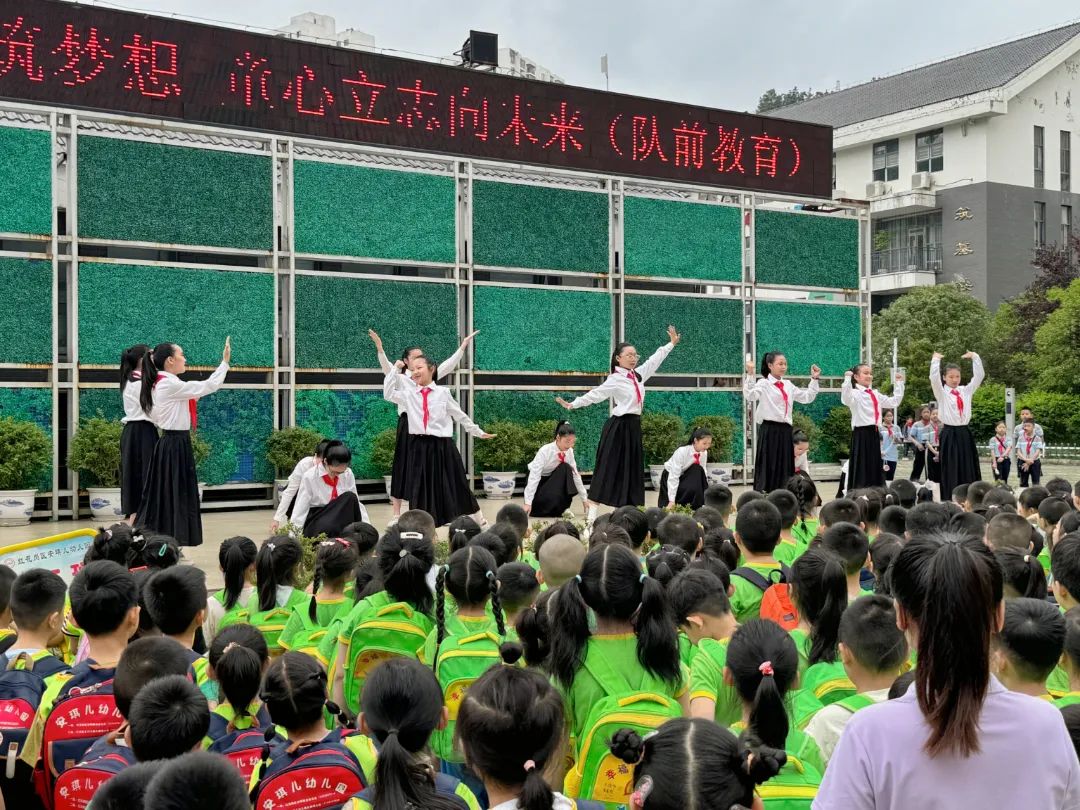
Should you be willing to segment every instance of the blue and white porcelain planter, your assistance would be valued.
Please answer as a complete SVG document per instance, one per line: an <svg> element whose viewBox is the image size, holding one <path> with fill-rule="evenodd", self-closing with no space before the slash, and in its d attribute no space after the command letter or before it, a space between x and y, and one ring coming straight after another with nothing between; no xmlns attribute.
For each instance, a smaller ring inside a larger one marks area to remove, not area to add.
<svg viewBox="0 0 1080 810"><path fill-rule="evenodd" d="M124 520L121 498L121 488L88 488L87 490L92 519L96 521L114 523Z"/></svg>
<svg viewBox="0 0 1080 810"><path fill-rule="evenodd" d="M17 526L29 524L33 513L36 490L22 490L0 491L0 526Z"/></svg>
<svg viewBox="0 0 1080 810"><path fill-rule="evenodd" d="M731 471L728 467L718 464L706 464L706 475L709 484L729 484L731 480Z"/></svg>
<svg viewBox="0 0 1080 810"><path fill-rule="evenodd" d="M516 472L509 472L482 471L485 496L489 499L509 499L513 497L516 481Z"/></svg>

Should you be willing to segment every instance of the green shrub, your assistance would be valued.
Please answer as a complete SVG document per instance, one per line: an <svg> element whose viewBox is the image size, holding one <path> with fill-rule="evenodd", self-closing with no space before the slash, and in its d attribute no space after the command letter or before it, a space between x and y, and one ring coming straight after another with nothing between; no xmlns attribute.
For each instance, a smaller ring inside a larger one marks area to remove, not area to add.
<svg viewBox="0 0 1080 810"><path fill-rule="evenodd" d="M645 465L660 465L665 463L679 446L686 440L686 427L682 419L676 415L653 412L644 412L641 417L641 426Z"/></svg>
<svg viewBox="0 0 1080 810"><path fill-rule="evenodd" d="M728 416L718 415L703 415L692 418L690 425L690 432L698 428L707 428L713 433L713 444L710 453L710 460L717 462L729 462L733 460L734 448L734 443L737 427L735 420Z"/></svg>
<svg viewBox="0 0 1080 810"><path fill-rule="evenodd" d="M120 421L106 419L99 412L97 416L81 420L71 440L68 457L68 466L78 472L88 474L89 479L85 484L108 488L116 488L120 486L121 451L120 444L123 427Z"/></svg>
<svg viewBox="0 0 1080 810"><path fill-rule="evenodd" d="M312 455L323 437L318 433L310 429L298 427L290 427L275 431L266 439L266 458L275 469L278 477L284 477L290 474L296 465L302 458Z"/></svg>
<svg viewBox="0 0 1080 810"><path fill-rule="evenodd" d="M51 443L47 434L34 423L17 420L12 417L0 418L0 490L36 489L51 461Z"/></svg>
<svg viewBox="0 0 1080 810"><path fill-rule="evenodd" d="M371 444L370 463L383 476L390 475L392 471L396 445L397 428L387 428L375 436Z"/></svg>
<svg viewBox="0 0 1080 810"><path fill-rule="evenodd" d="M494 421L486 427L487 432L495 435L492 439L478 439L473 442L475 465L478 471L503 472L523 472L532 456L526 457L530 440L529 430L524 425L509 421Z"/></svg>
<svg viewBox="0 0 1080 810"><path fill-rule="evenodd" d="M838 407L829 411L828 415L820 427L821 435L821 442L828 456L828 460L833 462L848 458L850 454L851 422L850 411L845 407Z"/></svg>
<svg viewBox="0 0 1080 810"><path fill-rule="evenodd" d="M212 452L212 445L207 441L196 431L192 431L191 436L192 449L198 475L202 481L203 464L208 461Z"/></svg>
<svg viewBox="0 0 1080 810"><path fill-rule="evenodd" d="M805 433L809 442L811 449L815 447L820 439L820 429L814 421L807 413L797 411L792 414L793 428L793 432L801 431Z"/></svg>

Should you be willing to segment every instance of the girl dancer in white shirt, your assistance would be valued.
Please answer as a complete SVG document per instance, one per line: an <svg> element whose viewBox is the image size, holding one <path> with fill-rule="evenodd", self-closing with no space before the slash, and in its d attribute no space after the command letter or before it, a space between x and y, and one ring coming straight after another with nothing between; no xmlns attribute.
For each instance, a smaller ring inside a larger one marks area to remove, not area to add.
<svg viewBox="0 0 1080 810"><path fill-rule="evenodd" d="M158 440L158 432L149 415L142 407L140 401L143 358L150 349L146 344L137 344L125 350L121 355L120 372L120 384L124 413L122 420L120 475L121 504L126 520L133 524L140 510L140 503L154 448Z"/></svg>
<svg viewBox="0 0 1080 810"><path fill-rule="evenodd" d="M580 495L586 512L591 504L577 467L573 449L576 439L575 430L569 421L562 420L557 424L553 441L542 446L528 466L529 474L524 494L525 512L534 517L560 517L571 507L574 495Z"/></svg>

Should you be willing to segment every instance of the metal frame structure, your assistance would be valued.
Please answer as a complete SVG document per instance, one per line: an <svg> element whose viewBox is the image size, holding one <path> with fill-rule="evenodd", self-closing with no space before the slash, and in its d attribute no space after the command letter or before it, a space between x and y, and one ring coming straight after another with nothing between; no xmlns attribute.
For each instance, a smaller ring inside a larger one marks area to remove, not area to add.
<svg viewBox="0 0 1080 810"><path fill-rule="evenodd" d="M379 369L298 369L296 363L296 277L344 274L303 266L312 262L341 262L343 272L374 280L451 284L456 287L459 338L473 330L477 286L588 290L612 299L611 342L623 339L626 296L645 294L739 300L744 317L743 352L755 356L756 300L801 300L792 297L806 292L829 293L840 300L810 302L816 305L855 305L861 310L863 357L870 357L869 209L818 200L477 160L183 123L6 102L0 104L0 127L24 127L49 131L52 145L52 234L45 238L1 233L0 257L52 260L52 358L46 380L27 382L17 371L41 366L0 364L0 386L52 389L53 477L48 514L53 518L72 515L78 507L78 478L73 472L65 479L62 450L78 421L80 389L108 387L104 382L82 382L79 362L78 281L81 246L105 247L116 256L89 258L95 262L123 262L211 270L270 273L274 280L275 313L273 363L260 382L232 384L226 387L272 389L274 424L279 427L295 424L297 389L377 390ZM269 156L272 166L274 236L270 251L80 238L77 177L79 135L91 135ZM443 263L297 253L296 249L294 183L297 159L450 176L456 188L455 261ZM598 193L608 196L609 229L607 273L477 265L473 249L474 183L494 181ZM632 196L738 208L742 231L741 279L729 281L626 275L624 257L625 199ZM836 215L791 210L794 203L830 206L859 221L860 283L857 290L758 284L755 278L754 218L758 210L781 205L794 214L812 216ZM476 370L473 346L451 383L466 412L473 413L478 390L572 390L596 384L597 374ZM661 373L654 386L657 390L741 392L741 375ZM130 258L134 251L165 251L199 255L202 260ZM744 408L743 455L748 460L753 449L753 412ZM413 267L425 272L404 278L379 272L379 266ZM459 439L471 472L471 436ZM528 385L502 385L499 377L512 375ZM319 382L298 382L298 372L320 375ZM60 233L59 210L66 209L67 233ZM7 249L7 242L21 248L24 241L41 250ZM477 281L478 273L499 275L502 279ZM823 381L827 388L838 388L839 377ZM216 255L233 262L212 263Z"/></svg>

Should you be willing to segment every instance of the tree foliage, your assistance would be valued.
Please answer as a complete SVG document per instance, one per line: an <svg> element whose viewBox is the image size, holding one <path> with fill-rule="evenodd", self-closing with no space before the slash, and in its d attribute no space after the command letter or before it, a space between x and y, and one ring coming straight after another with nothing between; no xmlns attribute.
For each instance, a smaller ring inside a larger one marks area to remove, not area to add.
<svg viewBox="0 0 1080 810"><path fill-rule="evenodd" d="M1046 298L1056 306L1034 333L1035 352L1031 356L1030 362L1037 386L1042 391L1070 394L1080 394L1080 280L1074 280L1067 288L1051 289L1046 294Z"/></svg>
<svg viewBox="0 0 1080 810"><path fill-rule="evenodd" d="M797 86L788 91L779 93L773 88L768 89L760 96L756 112L760 114L809 99L824 95L824 91L801 90Z"/></svg>

